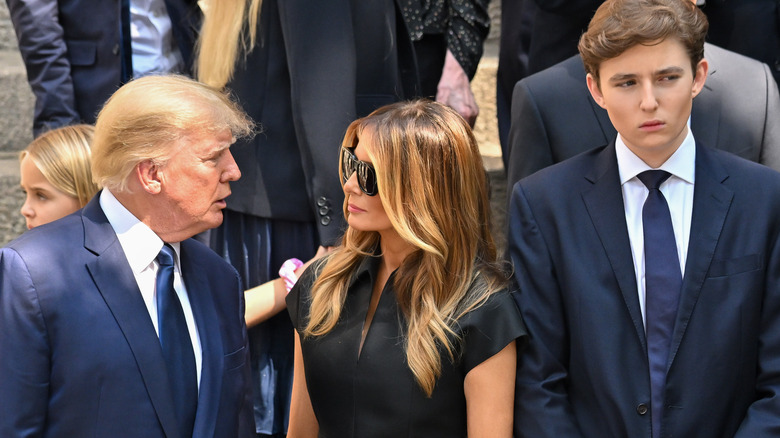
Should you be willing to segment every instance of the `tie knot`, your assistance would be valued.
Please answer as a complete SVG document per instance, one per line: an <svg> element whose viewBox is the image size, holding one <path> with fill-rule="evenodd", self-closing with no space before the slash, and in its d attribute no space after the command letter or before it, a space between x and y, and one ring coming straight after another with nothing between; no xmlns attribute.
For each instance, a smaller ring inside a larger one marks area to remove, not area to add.
<svg viewBox="0 0 780 438"><path fill-rule="evenodd" d="M174 251L172 247L168 244L164 244L158 255L156 259L160 266L174 266Z"/></svg>
<svg viewBox="0 0 780 438"><path fill-rule="evenodd" d="M670 173L662 170L649 170L641 173L637 176L649 190L658 189L663 182L668 179L671 175Z"/></svg>

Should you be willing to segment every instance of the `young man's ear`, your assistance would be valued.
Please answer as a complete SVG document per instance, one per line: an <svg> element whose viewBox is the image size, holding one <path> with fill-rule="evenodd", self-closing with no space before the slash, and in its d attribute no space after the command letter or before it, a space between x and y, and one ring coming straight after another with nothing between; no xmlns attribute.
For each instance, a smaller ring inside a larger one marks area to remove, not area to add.
<svg viewBox="0 0 780 438"><path fill-rule="evenodd" d="M151 194L157 194L161 192L162 180L163 177L162 172L158 165L151 160L144 160L135 167L135 174L143 190Z"/></svg>
<svg viewBox="0 0 780 438"><path fill-rule="evenodd" d="M588 73L586 79L587 85L591 95L596 103L601 107L605 109L604 100L598 81L592 74Z"/></svg>
<svg viewBox="0 0 780 438"><path fill-rule="evenodd" d="M708 61L703 58L697 65L696 69L694 72L694 78L692 86L692 97L696 97L701 91L705 84L707 78L708 72Z"/></svg>

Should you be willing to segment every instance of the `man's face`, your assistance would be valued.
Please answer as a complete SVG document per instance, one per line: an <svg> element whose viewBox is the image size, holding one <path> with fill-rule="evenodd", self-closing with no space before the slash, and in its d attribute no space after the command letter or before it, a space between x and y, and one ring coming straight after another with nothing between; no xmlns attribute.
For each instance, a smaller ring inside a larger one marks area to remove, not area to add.
<svg viewBox="0 0 780 438"><path fill-rule="evenodd" d="M186 238L219 225L223 219L222 209L226 207L225 199L232 193L228 182L238 180L241 174L229 148L232 142L231 132L226 130L215 135L207 133L190 136L181 140L173 146L173 152L168 162L160 168L161 178L161 196L164 219L160 225L165 228L161 231L173 234L183 234Z"/></svg>
<svg viewBox="0 0 780 438"><path fill-rule="evenodd" d="M630 150L652 167L658 167L676 151L687 134L687 121L691 111L693 97L699 93L705 82L708 67L705 59L700 62L695 72L691 71L691 61L683 45L676 39L671 38L654 45L635 45L618 56L601 63L599 70L600 84L589 74L587 78L588 86L595 101L607 111L610 119Z"/></svg>

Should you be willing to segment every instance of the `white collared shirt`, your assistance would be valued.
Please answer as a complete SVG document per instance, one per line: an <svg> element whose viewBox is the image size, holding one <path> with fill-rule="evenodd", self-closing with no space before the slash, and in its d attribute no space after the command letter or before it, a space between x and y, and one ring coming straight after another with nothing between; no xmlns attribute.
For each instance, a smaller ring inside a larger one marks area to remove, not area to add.
<svg viewBox="0 0 780 438"><path fill-rule="evenodd" d="M173 38L172 25L164 0L130 0L130 27L132 54L133 78L151 74L172 73L178 73L184 71L184 62L181 54Z"/></svg>
<svg viewBox="0 0 780 438"><path fill-rule="evenodd" d="M164 243L149 227L140 221L118 201L108 189L102 189L99 201L102 209L115 232L130 266L155 329L159 337L156 294L156 276L159 265L155 260ZM180 301L183 310L195 356L198 385L200 381L202 362L202 351L192 309L185 286L182 280L180 265L180 243L170 243L175 253L174 289Z"/></svg>
<svg viewBox="0 0 780 438"><path fill-rule="evenodd" d="M681 272L684 273L689 240L693 205L695 174L695 143L690 127L688 133L680 146L671 157L658 168L672 174L660 187L669 207L676 243ZM616 140L616 152L628 231L634 264L639 300L643 321L645 321L645 264L642 210L649 191L637 177L642 172L653 169L632 152L625 144L619 133Z"/></svg>

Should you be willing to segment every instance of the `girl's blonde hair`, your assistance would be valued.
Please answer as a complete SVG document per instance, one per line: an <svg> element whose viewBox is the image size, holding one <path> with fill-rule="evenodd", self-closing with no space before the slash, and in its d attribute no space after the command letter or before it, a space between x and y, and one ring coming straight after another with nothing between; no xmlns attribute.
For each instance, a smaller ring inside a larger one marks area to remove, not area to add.
<svg viewBox="0 0 780 438"><path fill-rule="evenodd" d="M195 69L198 80L218 89L222 89L232 77L237 63L244 58L255 46L257 38L256 34L262 0L204 0L202 4L204 15L203 23L196 47L197 53Z"/></svg>
<svg viewBox="0 0 780 438"><path fill-rule="evenodd" d="M456 329L458 319L484 302L490 294L504 286L506 276L497 261L495 247L490 231L490 213L486 177L477 143L467 123L449 107L425 99L388 105L349 125L343 144L347 148L355 148L362 133L369 129L371 134L365 151L376 169L380 199L395 231L415 249L404 261L394 276L394 290L406 322L405 350L408 364L420 387L429 397L442 370L440 351L446 351L451 361L456 359L459 339ZM350 227L344 236L343 245L330 256L313 286L310 318L304 333L308 336L319 336L327 333L337 324L352 276L364 258L374 256L380 237L377 232L360 231ZM348 216L346 198L343 215Z"/></svg>
<svg viewBox="0 0 780 438"><path fill-rule="evenodd" d="M20 161L27 157L34 163L46 179L50 183L59 190L76 199L82 208L96 194L100 187L92 181L91 164L91 147L94 131L93 126L83 124L62 127L46 132L34 140L20 154Z"/></svg>

